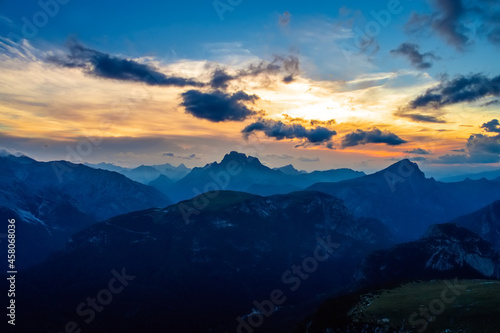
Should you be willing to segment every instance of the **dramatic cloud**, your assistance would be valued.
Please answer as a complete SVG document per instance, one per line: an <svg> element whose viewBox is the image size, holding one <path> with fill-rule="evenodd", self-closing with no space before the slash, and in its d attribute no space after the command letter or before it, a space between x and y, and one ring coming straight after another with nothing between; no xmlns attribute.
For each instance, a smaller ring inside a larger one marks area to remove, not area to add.
<svg viewBox="0 0 500 333"><path fill-rule="evenodd" d="M344 136L341 143L341 148L352 147L352 146L363 145L371 143L384 143L391 146L400 145L408 142L395 135L397 134L386 131L383 132L376 128L369 131L364 131L359 129Z"/></svg>
<svg viewBox="0 0 500 333"><path fill-rule="evenodd" d="M187 113L189 113L196 117L208 120L213 122L232 121L243 121L249 116L255 114L256 112L250 109L243 104L243 102L247 102L254 103L259 97L255 95L249 95L242 91L239 91L233 94L229 94L219 91L213 91L208 93L204 93L197 90L189 90L181 95L183 99L181 106L185 107Z"/></svg>
<svg viewBox="0 0 500 333"><path fill-rule="evenodd" d="M415 148L417 149L408 150L410 151L405 151L405 153L414 154L425 155L429 155L430 153L429 151L419 148Z"/></svg>
<svg viewBox="0 0 500 333"><path fill-rule="evenodd" d="M241 79L247 77L255 77L263 75L277 75L281 74L285 76L281 80L285 83L290 83L294 81L296 75L300 74L300 64L299 59L295 56L292 55L287 57L279 56L275 56L272 62L265 61L261 61L255 64L251 64L246 68L240 70L233 74L229 74L224 68L217 68L213 71L210 83L211 88L226 88L231 81Z"/></svg>
<svg viewBox="0 0 500 333"><path fill-rule="evenodd" d="M481 128L485 129L487 132L500 133L500 125L498 119L494 119L489 122L482 124Z"/></svg>
<svg viewBox="0 0 500 333"><path fill-rule="evenodd" d="M290 139L306 139L308 142L316 144L323 143L329 141L333 136L337 134L336 131L323 127L319 126L315 128L308 129L299 124L286 124L280 121L270 120L260 120L249 125L242 130L244 137L246 138L252 133L256 131L262 131L266 136L276 138L277 140Z"/></svg>
<svg viewBox="0 0 500 333"><path fill-rule="evenodd" d="M394 115L398 117L408 118L416 122L433 123L446 123L446 121L445 120L434 115L422 114L411 112L406 111L408 110L400 110L394 113Z"/></svg>
<svg viewBox="0 0 500 333"><path fill-rule="evenodd" d="M449 155L441 156L436 163L451 164L478 163L496 163L500 162L500 134L493 136L488 136L481 134L473 134L468 139L466 145L466 149L458 150L454 150L460 152L464 152L464 154ZM500 133L500 125L498 119L491 120L493 121L482 124L481 128L485 129L487 132L496 133Z"/></svg>
<svg viewBox="0 0 500 333"><path fill-rule="evenodd" d="M434 53L428 52L423 54L419 52L419 46L415 44L409 43L403 43L396 49L390 52L396 55L401 55L407 57L410 61L412 65L418 69L428 69L433 66L430 60L438 60L439 58Z"/></svg>
<svg viewBox="0 0 500 333"><path fill-rule="evenodd" d="M467 29L462 25L461 20L465 13L465 9L462 4L462 0L434 0L434 1L438 8L438 12L442 14L434 18L431 24L434 30L441 34L447 42L458 47L464 45L468 40L464 32Z"/></svg>
<svg viewBox="0 0 500 333"><path fill-rule="evenodd" d="M500 135L489 137L491 136L487 136L480 134L473 134L468 139L466 147L469 153L476 154L480 153L493 154L500 155Z"/></svg>
<svg viewBox="0 0 500 333"><path fill-rule="evenodd" d="M46 61L65 67L74 68L81 68L89 75L109 79L140 82L150 85L183 87L188 86L195 86L200 87L206 85L191 79L166 75L149 65L140 63L134 60L126 59L114 56L98 51L90 49L73 39L68 42L69 54L64 56L49 56Z"/></svg>
<svg viewBox="0 0 500 333"><path fill-rule="evenodd" d="M465 102L472 102L487 97L496 96L500 96L500 76L489 78L482 74L476 74L467 76L458 76L450 81L443 81L437 86L429 89L424 93L409 103L409 109L416 109L422 107L431 106L437 109L445 106Z"/></svg>
<svg viewBox="0 0 500 333"><path fill-rule="evenodd" d="M499 6L498 2L492 1L438 0L430 0L431 4L435 7L435 12L428 14L421 14L413 13L406 26L407 32L413 33L417 33L430 27L449 44L460 50L464 49L466 45L470 43L472 38L477 35L483 35L491 42L496 44L500 43L500 25L498 19L498 14Z"/></svg>

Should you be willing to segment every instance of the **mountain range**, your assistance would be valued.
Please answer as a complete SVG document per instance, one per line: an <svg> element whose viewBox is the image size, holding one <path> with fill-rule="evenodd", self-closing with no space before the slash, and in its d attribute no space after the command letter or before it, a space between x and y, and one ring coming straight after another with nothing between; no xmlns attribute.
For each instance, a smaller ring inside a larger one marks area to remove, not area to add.
<svg viewBox="0 0 500 333"><path fill-rule="evenodd" d="M291 331L326 300L360 289L410 281L455 278L500 279L500 187L498 181L484 179L445 183L426 177L416 164L404 159L370 176L348 169L303 173L290 166L274 170L265 166L256 158L232 151L220 161L195 169L176 181L161 173L146 185L128 178L118 171L110 171L62 161L38 162L26 156L0 156L0 218L5 221L14 217L17 222L19 261L23 276L18 282L18 300L25 310L18 310L19 332L48 331L67 331L69 325L75 330L102 332L168 331L173 332L249 332L257 329L262 332ZM111 289L118 280L122 285L120 292L111 293ZM100 300L102 308L90 306L89 299ZM152 167L144 166L137 173L146 176ZM6 287L6 279L2 276L0 286ZM2 251L7 243L1 242Z"/></svg>
<svg viewBox="0 0 500 333"><path fill-rule="evenodd" d="M30 309L29 320L20 316L21 332L29 332L35 329L53 331L68 322L75 322L78 327L94 332L106 332L112 329L122 332L134 332L138 330L159 330L167 326L170 332L215 332L244 331L259 317L264 321L257 326L261 332L289 331L328 298L361 287L376 286L407 281L452 278L499 278L500 258L491 244L472 231L452 223L430 226L422 239L396 245L390 230L376 219L356 218L340 200L324 193L307 191L264 197L242 192L220 191L205 194L210 199L202 209L196 203L205 200L199 197L160 209L156 208L121 215L93 225L73 235L62 252L54 254L38 266L27 270L19 288L24 291L19 299ZM121 300L88 322L74 310L89 295L93 295L107 285L117 271L130 277L130 286L117 296ZM482 210L468 216L467 220L482 219ZM186 220L184 214L191 209L198 210ZM48 300L40 304L39 299Z"/></svg>
<svg viewBox="0 0 500 333"><path fill-rule="evenodd" d="M25 267L38 262L45 258L48 254L64 245L72 234L95 223L123 213L154 207L161 207L169 204L170 200L154 188L135 182L124 176L115 172L94 169L80 164L74 164L64 161L38 162L28 157L7 155L0 157L0 217L4 222L15 217L17 225L17 239L20 244L18 252L20 265Z"/></svg>
<svg viewBox="0 0 500 333"><path fill-rule="evenodd" d="M422 236L430 225L444 222L479 209L500 199L500 187L498 182L484 179L476 180L468 180L452 183L443 183L431 178L426 178L424 174L419 168L417 164L405 159L394 164L385 169L375 173L354 179L332 183L318 183L311 186L306 189L327 193L343 200L348 208L357 216L373 217L381 220L392 230L399 241L415 240Z"/></svg>
<svg viewBox="0 0 500 333"><path fill-rule="evenodd" d="M474 180L478 180L484 178L490 180L500 179L500 170L494 170L492 171L488 171L477 173L465 174L454 176L441 178L440 181L445 182L457 182L469 179Z"/></svg>
<svg viewBox="0 0 500 333"><path fill-rule="evenodd" d="M167 177L173 181L177 181L187 175L192 170L181 164L176 167L168 163L159 165L154 165L148 166L144 165L134 168L127 168L108 163L103 163L93 164L85 163L85 165L94 168L117 172L122 174L135 181L147 184L156 179L161 175Z"/></svg>
<svg viewBox="0 0 500 333"><path fill-rule="evenodd" d="M208 191L225 190L242 191L258 195L270 195L287 193L303 189L319 181L332 182L356 178L366 174L348 169L335 169L324 171L317 171L310 173L294 172L287 166L284 174L281 169L272 169L262 164L257 158L233 151L223 157L220 163L216 162L208 164L201 168L195 168L186 176L177 182L170 188L169 196L174 202L188 199Z"/></svg>
<svg viewBox="0 0 500 333"><path fill-rule="evenodd" d="M354 271L365 255L376 249L385 248L393 243L391 234L378 220L354 218L340 200L319 192L301 192L263 197L241 192L220 191L206 208L186 222L182 215L182 205L190 205L192 201L184 202L161 209L153 209L125 214L94 225L74 235L64 250L35 268L28 270L20 288L26 296L21 299L31 311L29 320L20 316L19 320L25 330L55 331L67 321L76 321L82 329L94 332L108 332L112 330L121 332L158 331L168 323L168 332L235 331L243 319L253 312L259 302L266 304L272 290L281 290L286 301L277 305L276 311L281 314L280 308L291 309L306 302L318 302L322 295L341 290L350 284ZM87 325L74 311L75 306L89 295L105 286L110 277L111 268L119 271L123 266L126 273L135 276L121 297L119 304L108 309ZM39 299L48 300L40 304Z"/></svg>

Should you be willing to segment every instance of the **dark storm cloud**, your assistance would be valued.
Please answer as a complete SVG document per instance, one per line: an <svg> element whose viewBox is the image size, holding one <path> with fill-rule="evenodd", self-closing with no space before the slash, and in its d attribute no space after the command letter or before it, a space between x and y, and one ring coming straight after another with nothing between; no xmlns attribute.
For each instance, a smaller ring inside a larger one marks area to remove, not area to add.
<svg viewBox="0 0 500 333"><path fill-rule="evenodd" d="M473 102L485 97L500 96L500 76L489 78L482 74L472 74L468 76L458 76L451 81L447 80L443 81L437 86L429 89L424 93L409 103L409 109L416 109L422 107L431 106L435 108L440 108L444 106L465 102Z"/></svg>
<svg viewBox="0 0 500 333"><path fill-rule="evenodd" d="M300 64L299 59L295 56L292 55L287 57L279 56L274 56L273 61L261 61L257 63L251 64L246 68L240 70L234 74L230 74L223 68L216 68L211 75L210 86L217 89L221 88L225 89L231 81L247 77L252 77L284 74L282 81L287 84L293 82L300 71Z"/></svg>
<svg viewBox="0 0 500 333"><path fill-rule="evenodd" d="M110 79L140 82L150 85L183 87L188 86L195 86L200 87L206 85L193 79L174 76L168 76L160 72L152 66L140 63L136 61L115 56L85 47L84 45L73 39L68 41L69 54L62 56L51 56L47 58L48 62L53 63L60 66L72 68L81 68L89 75Z"/></svg>
<svg viewBox="0 0 500 333"><path fill-rule="evenodd" d="M488 132L500 133L500 125L498 119L494 119L489 122L482 124L481 128L485 129Z"/></svg>
<svg viewBox="0 0 500 333"><path fill-rule="evenodd" d="M391 51L392 54L401 55L407 57L412 65L418 69L428 69L433 66L431 60L438 60L439 58L435 54L430 52L424 53L420 53L418 45L410 43L403 43L396 49Z"/></svg>
<svg viewBox="0 0 500 333"><path fill-rule="evenodd" d="M197 90L189 90L181 95L183 99L181 106L185 106L186 112L196 117L208 120L213 122L232 121L243 121L249 116L255 114L256 112L250 109L243 104L243 102L247 102L254 103L259 97L255 95L249 95L242 91L239 91L233 94L226 93L219 91L213 91L208 93L204 93Z"/></svg>
<svg viewBox="0 0 500 333"><path fill-rule="evenodd" d="M434 0L440 14L433 19L432 25L433 29L443 36L447 42L457 47L461 47L469 40L465 34L466 29L461 22L461 19L465 16L466 10L462 4L462 0Z"/></svg>
<svg viewBox="0 0 500 333"><path fill-rule="evenodd" d="M384 143L391 146L400 145L408 142L395 135L397 134L386 131L383 132L376 128L369 131L364 131L359 129L344 136L341 143L341 148L352 147L352 146L363 145L370 143Z"/></svg>
<svg viewBox="0 0 500 333"><path fill-rule="evenodd" d="M336 131L323 127L319 126L315 128L308 129L299 124L286 124L280 121L270 120L260 120L249 125L242 130L243 135L247 138L252 133L256 131L262 131L267 137L272 137L278 140L299 138L297 139L305 139L311 143L321 143L329 141L333 136L337 134Z"/></svg>
<svg viewBox="0 0 500 333"><path fill-rule="evenodd" d="M466 45L470 44L471 40L475 36L484 36L491 42L495 44L500 44L500 26L498 18L499 12L499 3L495 1L484 0L480 1L450 0L430 0L431 3L435 9L434 12L427 14L421 14L413 13L406 25L407 32L413 33L417 33L430 28L445 40L449 44L460 50L464 49Z"/></svg>
<svg viewBox="0 0 500 333"><path fill-rule="evenodd" d="M410 151L405 151L405 153L414 154L425 155L429 155L430 153L429 151L419 148L415 148L417 149L408 150Z"/></svg>

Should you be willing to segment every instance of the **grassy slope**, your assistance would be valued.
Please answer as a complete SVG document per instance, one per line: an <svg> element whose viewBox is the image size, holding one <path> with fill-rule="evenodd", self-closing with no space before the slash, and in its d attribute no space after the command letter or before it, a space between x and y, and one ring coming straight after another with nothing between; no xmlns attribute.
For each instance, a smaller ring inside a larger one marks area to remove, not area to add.
<svg viewBox="0 0 500 333"><path fill-rule="evenodd" d="M442 297L443 290L449 289L444 281L421 282L406 284L391 290L384 290L374 295L365 297L369 305L358 303L351 313L352 317L362 322L379 322L387 318L391 324L408 323L404 326L408 327L409 318L412 313L418 313L422 309L429 308L434 305L438 314L434 315L430 313L432 321L427 324L426 332L442 332L448 329L452 332L500 332L500 281L470 280L460 280L458 284L464 286L465 291L458 290L459 294L454 301L448 304L445 302L439 303ZM446 291L445 298L454 296L453 291ZM439 314L438 312L440 304L445 304L444 311ZM417 331L425 327L421 323L415 326ZM414 320L423 320L424 316L419 314Z"/></svg>

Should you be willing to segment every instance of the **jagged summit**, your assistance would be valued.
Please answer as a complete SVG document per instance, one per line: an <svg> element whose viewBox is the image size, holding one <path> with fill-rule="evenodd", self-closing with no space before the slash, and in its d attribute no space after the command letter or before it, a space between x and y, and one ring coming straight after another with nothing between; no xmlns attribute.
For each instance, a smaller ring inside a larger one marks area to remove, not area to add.
<svg viewBox="0 0 500 333"><path fill-rule="evenodd" d="M224 165L225 165L231 162L232 163L236 162L242 165L250 164L252 165L259 166L263 166L261 162L260 162L258 158L251 156L247 156L246 154L237 152L235 151L231 151L230 153L226 154L222 160L219 164Z"/></svg>
<svg viewBox="0 0 500 333"><path fill-rule="evenodd" d="M412 177L421 178L425 178L425 175L423 171L421 171L417 163L412 162L408 159L403 159L399 161L382 170L375 173L375 175L385 175L389 172L395 175L406 178Z"/></svg>

